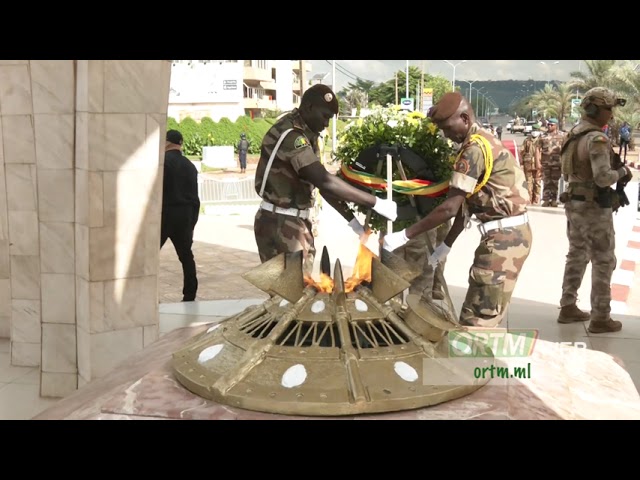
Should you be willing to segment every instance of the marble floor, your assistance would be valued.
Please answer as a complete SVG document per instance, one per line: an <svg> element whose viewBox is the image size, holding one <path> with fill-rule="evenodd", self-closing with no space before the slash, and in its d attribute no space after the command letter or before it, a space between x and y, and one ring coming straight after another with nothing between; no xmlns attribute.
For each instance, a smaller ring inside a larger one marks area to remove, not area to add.
<svg viewBox="0 0 640 480"><path fill-rule="evenodd" d="M587 332L585 324L560 325L555 322L557 307L514 297L507 320L508 329L533 328L538 330L540 339L558 342L585 342L588 348L602 351L616 356L622 361L635 384L636 388L640 388L640 319L636 316L614 315L625 323L622 332L595 335ZM39 397L39 371L35 368L19 367L11 366L9 362L9 342L5 339L0 339L0 419L29 419L55 404L59 400ZM263 302L263 297L254 299L205 301L188 303L172 303L160 304L160 334L163 335L177 328L199 325L219 321L238 312L251 305ZM455 287L450 289L453 301L459 307L462 302L464 292L462 288Z"/></svg>

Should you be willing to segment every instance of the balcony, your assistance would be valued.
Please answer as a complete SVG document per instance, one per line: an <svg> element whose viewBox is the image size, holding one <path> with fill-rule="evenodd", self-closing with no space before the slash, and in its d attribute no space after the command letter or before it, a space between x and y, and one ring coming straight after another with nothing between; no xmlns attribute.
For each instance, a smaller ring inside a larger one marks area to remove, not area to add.
<svg viewBox="0 0 640 480"><path fill-rule="evenodd" d="M300 61L298 60L292 60L292 68L294 72L299 73L300 69ZM312 72L312 66L310 62L306 61L305 62L305 72Z"/></svg>
<svg viewBox="0 0 640 480"><path fill-rule="evenodd" d="M249 66L244 65L243 76L245 82L263 82L261 81L269 82L273 82L272 74L271 70Z"/></svg>
<svg viewBox="0 0 640 480"><path fill-rule="evenodd" d="M272 110L276 108L276 104L275 100L271 100L269 96L262 97L244 98L243 103L243 109L270 109Z"/></svg>

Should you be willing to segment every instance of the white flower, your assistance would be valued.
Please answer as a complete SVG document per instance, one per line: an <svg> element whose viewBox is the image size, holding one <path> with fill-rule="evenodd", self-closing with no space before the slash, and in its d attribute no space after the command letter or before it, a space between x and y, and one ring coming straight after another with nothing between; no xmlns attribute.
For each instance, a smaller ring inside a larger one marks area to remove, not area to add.
<svg viewBox="0 0 640 480"><path fill-rule="evenodd" d="M395 128L398 124L399 122L396 120L389 120L387 123L388 126L392 128Z"/></svg>

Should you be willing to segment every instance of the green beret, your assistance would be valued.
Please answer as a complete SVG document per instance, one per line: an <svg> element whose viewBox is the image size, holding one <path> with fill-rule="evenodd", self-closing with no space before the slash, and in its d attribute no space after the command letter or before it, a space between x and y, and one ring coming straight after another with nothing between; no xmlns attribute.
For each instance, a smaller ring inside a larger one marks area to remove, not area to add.
<svg viewBox="0 0 640 480"><path fill-rule="evenodd" d="M462 95L458 92L449 92L442 96L438 103L431 108L428 115L434 122L443 122L453 115L458 109L462 100Z"/></svg>
<svg viewBox="0 0 640 480"><path fill-rule="evenodd" d="M330 87L323 84L315 84L307 89L304 93L301 100L301 104L305 104L309 103L315 105L328 105L332 112L337 115L339 112L339 105L337 97Z"/></svg>
<svg viewBox="0 0 640 480"><path fill-rule="evenodd" d="M560 123L559 122L557 118L551 118L547 120L547 123L556 124Z"/></svg>

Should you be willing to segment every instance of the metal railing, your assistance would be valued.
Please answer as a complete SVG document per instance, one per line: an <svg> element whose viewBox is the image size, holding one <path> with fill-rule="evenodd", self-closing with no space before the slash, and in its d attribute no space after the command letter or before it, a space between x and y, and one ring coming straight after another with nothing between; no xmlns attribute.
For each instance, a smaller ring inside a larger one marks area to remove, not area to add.
<svg viewBox="0 0 640 480"><path fill-rule="evenodd" d="M201 204L206 205L257 205L261 200L255 190L255 180L251 177L245 178L223 178L219 179L207 178L202 179L199 183L199 196Z"/></svg>

